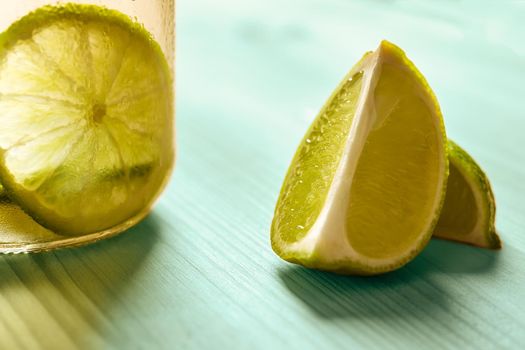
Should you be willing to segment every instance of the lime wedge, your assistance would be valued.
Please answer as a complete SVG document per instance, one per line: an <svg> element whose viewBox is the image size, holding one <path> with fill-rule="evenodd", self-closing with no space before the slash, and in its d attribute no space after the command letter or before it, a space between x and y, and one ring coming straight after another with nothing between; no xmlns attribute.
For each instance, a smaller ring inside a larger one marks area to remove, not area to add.
<svg viewBox="0 0 525 350"><path fill-rule="evenodd" d="M288 261L309 267L347 274L377 274L393 270L407 263L427 244L436 223L445 194L448 167L445 132L438 103L424 78L398 47L384 40L375 52L366 54L336 89L315 120L301 143L286 175L276 207L271 232L272 247L279 256Z"/></svg>
<svg viewBox="0 0 525 350"><path fill-rule="evenodd" d="M449 154L450 173L448 179L447 191L442 211L434 232L434 237L447 239L486 248L495 249L501 249L501 241L495 230L495 201L489 180L479 166L468 153L450 139L448 144Z"/></svg>
<svg viewBox="0 0 525 350"><path fill-rule="evenodd" d="M64 235L79 235L106 230L134 217L143 216L166 183L173 163L173 103L171 77L167 63L159 46L144 28L119 12L92 5L67 4L60 6L45 6L19 20L0 36L0 178L10 197L43 226ZM131 177L139 172L141 177Z"/></svg>

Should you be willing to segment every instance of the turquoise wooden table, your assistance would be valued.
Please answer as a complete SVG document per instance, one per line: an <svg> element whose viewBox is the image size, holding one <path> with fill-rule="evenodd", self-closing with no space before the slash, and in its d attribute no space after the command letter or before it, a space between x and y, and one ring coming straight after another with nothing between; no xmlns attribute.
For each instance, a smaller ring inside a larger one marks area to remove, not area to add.
<svg viewBox="0 0 525 350"><path fill-rule="evenodd" d="M41 254L0 257L0 349L294 349L525 348L525 114L523 106L525 95L525 1L431 1L424 2L333 0L178 0L177 11L177 125L178 161L171 184L148 219L119 237L87 247ZM343 277L309 270L283 262L272 253L269 243L269 231L274 205L286 168L304 131L333 88L363 52L374 49L383 37L401 46L426 76L441 102L449 136L469 150L487 172L493 184L498 205L497 228L505 244L501 252L493 252L441 241L432 241L420 256L401 270L376 278Z"/></svg>

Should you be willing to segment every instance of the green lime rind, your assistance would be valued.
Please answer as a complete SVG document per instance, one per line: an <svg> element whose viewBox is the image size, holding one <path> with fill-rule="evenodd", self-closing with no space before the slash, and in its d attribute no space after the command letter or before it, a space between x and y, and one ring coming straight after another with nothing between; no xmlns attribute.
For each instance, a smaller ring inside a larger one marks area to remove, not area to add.
<svg viewBox="0 0 525 350"><path fill-rule="evenodd" d="M480 207L481 216L476 213L477 227L479 223L479 229L475 232L464 232L460 235L449 232L438 224L434 233L434 237L442 239L446 239L479 247L491 249L501 249L502 243L500 238L496 231L495 224L495 219L496 209L494 196L489 179L481 168L473 158L462 148L452 140L448 140L448 148L450 165L456 168L458 172L463 178L477 199L475 205Z"/></svg>
<svg viewBox="0 0 525 350"><path fill-rule="evenodd" d="M118 27L143 43L146 50L150 51L157 59L156 63L163 76L165 96L173 96L173 77L168 63L161 48L144 26L118 11L99 6L69 3L53 6L44 6L28 14L10 26L7 30L0 34L0 63L19 41L31 38L34 32L40 28L50 25L60 20L77 20L83 22L96 21ZM88 232L76 232L65 229L71 222L71 218L65 218L57 214L54 210L39 203L35 193L26 189L15 181L15 177L6 166L5 152L3 148L0 152L0 180L8 197L16 203L29 215L41 225L53 231L66 236L90 233ZM168 172L151 198L157 198L168 181L174 159L173 150L166 150L171 154L165 157L168 161L162 165ZM152 201L141 199L145 206L135 212L127 213L127 218L122 217L121 222L140 216L151 207ZM140 167L127 169L131 175L136 170L139 174L147 175L148 170ZM108 230L114 227L119 227L120 223L113 223L105 228L101 223L95 230Z"/></svg>

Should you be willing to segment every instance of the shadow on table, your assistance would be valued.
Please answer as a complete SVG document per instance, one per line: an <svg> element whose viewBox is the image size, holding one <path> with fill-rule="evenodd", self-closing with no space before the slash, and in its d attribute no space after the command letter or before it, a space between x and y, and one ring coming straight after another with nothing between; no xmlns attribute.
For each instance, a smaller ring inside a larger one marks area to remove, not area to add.
<svg viewBox="0 0 525 350"><path fill-rule="evenodd" d="M429 268L427 272L437 272L460 274L484 274L488 273L496 268L499 260L504 251L492 250L484 249L462 244L439 239L432 239L429 244L422 253L421 257L434 264L434 267Z"/></svg>
<svg viewBox="0 0 525 350"><path fill-rule="evenodd" d="M320 317L329 319L338 318L366 318L397 319L411 317L423 321L448 311L450 298L444 286L438 283L444 279L432 277L438 274L484 274L495 268L500 253L439 240L432 240L425 250L413 261L401 269L384 275L363 277L337 275L330 273L306 269L300 266L289 265L281 269L278 273L285 286Z"/></svg>
<svg viewBox="0 0 525 350"><path fill-rule="evenodd" d="M120 317L125 316L121 304L127 290L136 283L134 278L140 270L159 238L159 217L154 212L138 225L117 236L85 247L35 254L0 257L0 296L7 300L16 313L16 317L24 323L24 327L37 330L32 336L43 346L66 346L69 337L78 345L86 345L81 342L87 339L93 340L102 334L113 333L114 338L120 336L115 325L117 316L110 311L117 307ZM63 332L67 336L60 342L60 336Z"/></svg>

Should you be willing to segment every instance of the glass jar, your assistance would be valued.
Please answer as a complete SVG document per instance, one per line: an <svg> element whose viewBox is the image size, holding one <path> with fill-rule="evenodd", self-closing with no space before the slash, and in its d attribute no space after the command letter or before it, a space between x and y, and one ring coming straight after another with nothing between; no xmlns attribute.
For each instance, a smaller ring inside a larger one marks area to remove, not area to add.
<svg viewBox="0 0 525 350"><path fill-rule="evenodd" d="M18 205L16 200L12 201L8 191L0 195L0 253L20 253L35 252L67 247L82 245L116 235L136 224L148 214L153 204L168 182L173 167L175 150L174 141L174 80L175 0L84 0L70 1L19 0L3 2L0 17L0 32L4 31L21 18L31 12L45 5L55 6L59 7L69 3L96 5L112 10L116 10L143 26L151 35L154 40L158 43L167 62L170 78L171 92L163 94L166 104L170 106L169 111L170 121L164 125L168 131L163 134L167 141L160 143L165 148L170 148L163 152L168 155L160 160L161 164L153 164L152 168L163 166L162 174L155 178L158 184L153 187L155 194L140 202L141 210L135 212L130 216L110 225L110 227L72 234L63 233L59 234L52 228L45 227L33 220L34 215L30 216ZM112 191L111 187L105 187L105 191ZM71 206L80 205L72 202Z"/></svg>

